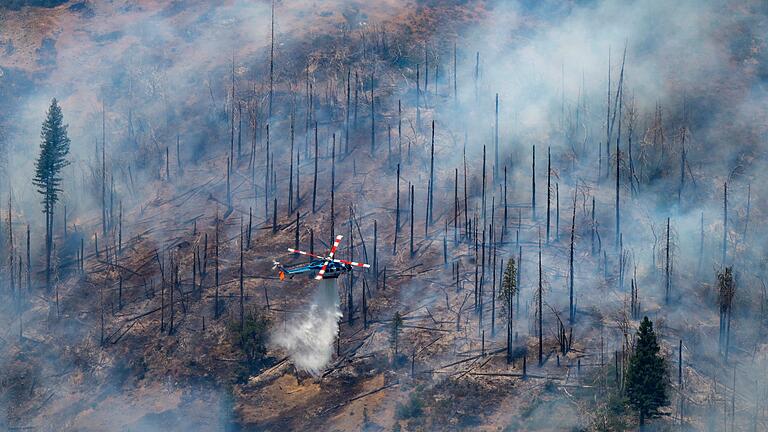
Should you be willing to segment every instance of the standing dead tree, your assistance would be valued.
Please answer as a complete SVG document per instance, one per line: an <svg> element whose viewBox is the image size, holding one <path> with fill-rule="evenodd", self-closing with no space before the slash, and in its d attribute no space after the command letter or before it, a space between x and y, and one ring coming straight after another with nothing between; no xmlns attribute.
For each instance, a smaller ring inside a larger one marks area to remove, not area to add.
<svg viewBox="0 0 768 432"><path fill-rule="evenodd" d="M551 205L551 147L548 147L547 174L547 202L546 225L546 244L548 245L550 241L551 211L550 209Z"/></svg>
<svg viewBox="0 0 768 432"><path fill-rule="evenodd" d="M538 244L539 248L538 253L538 288L537 297L538 331L538 363L540 367L543 363L543 315L542 311L543 299L543 290L542 267L542 246L540 232Z"/></svg>
<svg viewBox="0 0 768 432"><path fill-rule="evenodd" d="M332 153L331 186L331 206L330 223L331 225L330 230L332 237L335 237L335 169L336 147L335 134L334 132L332 142Z"/></svg>
<svg viewBox="0 0 768 432"><path fill-rule="evenodd" d="M425 232L427 232L429 225L432 221L433 215L432 211L433 207L434 174L434 159L435 137L435 122L433 119L432 124L431 142L430 159L430 173L428 189L429 187L429 192L427 203L427 216L426 221Z"/></svg>
<svg viewBox="0 0 768 432"><path fill-rule="evenodd" d="M274 0L273 0L271 6L271 15L270 38L270 51L269 74L269 88L268 115L270 122L273 114L273 99L274 77L274 55L275 39L274 35L275 19L275 4Z"/></svg>
<svg viewBox="0 0 768 432"><path fill-rule="evenodd" d="M315 121L314 136L314 167L313 188L312 209L313 215L316 211L316 204L317 186L318 164L318 125Z"/></svg>
<svg viewBox="0 0 768 432"><path fill-rule="evenodd" d="M574 256L575 234L575 223L576 205L577 193L575 190L574 192L571 234L570 238L569 259L569 321L572 326L574 324L576 312L574 304L574 281L575 277L574 270Z"/></svg>
<svg viewBox="0 0 768 432"><path fill-rule="evenodd" d="M536 182L535 175L536 147L534 144L532 147L532 154L531 177L531 182L532 186L531 191L531 203L532 219L536 221Z"/></svg>
<svg viewBox="0 0 768 432"><path fill-rule="evenodd" d="M671 287L670 260L670 219L668 216L666 227L666 236L665 259L665 303L669 305Z"/></svg>
<svg viewBox="0 0 768 432"><path fill-rule="evenodd" d="M494 167L493 171L494 175L494 183L498 181L499 173L499 95L500 94L496 93L495 98L495 110L494 133L494 149L495 153L494 160Z"/></svg>
<svg viewBox="0 0 768 432"><path fill-rule="evenodd" d="M348 68L347 73L346 98L345 121L345 147L344 152L345 156L349 154L349 132L350 112L351 90L351 70L352 69Z"/></svg>
<svg viewBox="0 0 768 432"><path fill-rule="evenodd" d="M415 193L414 186L410 184L410 256L414 256L414 197Z"/></svg>

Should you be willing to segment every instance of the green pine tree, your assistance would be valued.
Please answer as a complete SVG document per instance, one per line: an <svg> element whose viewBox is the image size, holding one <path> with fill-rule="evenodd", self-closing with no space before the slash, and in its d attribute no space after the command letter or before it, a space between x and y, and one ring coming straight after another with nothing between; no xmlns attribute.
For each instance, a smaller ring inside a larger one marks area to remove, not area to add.
<svg viewBox="0 0 768 432"><path fill-rule="evenodd" d="M69 152L70 140L67 135L67 126L63 121L63 113L55 97L51 103L45 120L42 125L41 135L40 154L35 163L35 170L32 182L42 196L43 212L46 218L46 285L50 288L51 268L51 253L53 245L53 226L55 205L58 201L62 183L61 170L69 164L66 158Z"/></svg>
<svg viewBox="0 0 768 432"><path fill-rule="evenodd" d="M514 258L510 258L506 266L503 277L501 288L499 295L503 302L507 317L507 363L511 362L512 358L512 343L513 306L513 300L518 291L517 282L517 268Z"/></svg>
<svg viewBox="0 0 768 432"><path fill-rule="evenodd" d="M508 308L517 292L517 267L514 258L510 258L506 266L503 278L502 285L499 296L505 300L505 304Z"/></svg>
<svg viewBox="0 0 768 432"><path fill-rule="evenodd" d="M627 372L626 390L628 399L631 405L639 411L639 421L641 426L645 424L645 419L657 415L659 408L668 405L669 401L666 385L666 365L663 358L659 354L659 348L652 322L645 316L637 332L637 344L634 353L631 358Z"/></svg>

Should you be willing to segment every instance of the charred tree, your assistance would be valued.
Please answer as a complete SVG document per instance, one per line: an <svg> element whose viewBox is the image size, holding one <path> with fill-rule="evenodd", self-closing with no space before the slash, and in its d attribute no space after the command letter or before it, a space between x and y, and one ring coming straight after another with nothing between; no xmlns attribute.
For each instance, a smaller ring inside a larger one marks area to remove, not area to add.
<svg viewBox="0 0 768 432"><path fill-rule="evenodd" d="M219 299L219 287L220 283L219 264L219 246L220 242L219 237L219 224L218 209L217 211L215 229L215 247L214 252L215 278L214 283L215 283L214 306L214 318L217 319L219 318L219 308L220 304Z"/></svg>
<svg viewBox="0 0 768 432"><path fill-rule="evenodd" d="M670 270L670 217L667 218L666 235L665 262L665 303L669 305L671 285Z"/></svg>
<svg viewBox="0 0 768 432"><path fill-rule="evenodd" d="M546 243L548 246L550 239L551 213L550 209L551 203L551 147L548 147L547 184L547 202L546 225Z"/></svg>
<svg viewBox="0 0 768 432"><path fill-rule="evenodd" d="M349 130L350 112L351 90L351 70L349 67L347 73L346 98L345 121L345 149L344 154L347 155L349 154Z"/></svg>
<svg viewBox="0 0 768 432"><path fill-rule="evenodd" d="M375 155L376 146L375 135L375 110L374 87L374 77L372 73L370 81L371 83L370 95L371 103L370 111L371 109L371 151L372 155Z"/></svg>
<svg viewBox="0 0 768 432"><path fill-rule="evenodd" d="M569 321L572 326L575 321L576 312L574 304L574 281L575 277L574 270L574 256L575 234L575 223L576 203L577 193L574 191L571 232L569 254Z"/></svg>
<svg viewBox="0 0 768 432"><path fill-rule="evenodd" d="M332 238L335 238L335 155L336 151L335 144L335 134L334 132L332 143L332 158L331 181L331 208L330 221L331 225L330 230Z"/></svg>
<svg viewBox="0 0 768 432"><path fill-rule="evenodd" d="M393 256L397 250L397 241L398 235L400 228L400 162L397 165L397 172L396 195L396 199L395 222L395 230L393 244Z"/></svg>
<svg viewBox="0 0 768 432"><path fill-rule="evenodd" d="M240 240L239 244L240 248L239 267L239 303L240 329L241 337L244 333L245 322L244 319L244 264L243 229L242 222L241 220L240 235Z"/></svg>
<svg viewBox="0 0 768 432"><path fill-rule="evenodd" d="M410 256L412 257L414 254L414 197L415 193L413 184L410 187Z"/></svg>
<svg viewBox="0 0 768 432"><path fill-rule="evenodd" d="M499 109L499 96L496 92L495 99L495 110L494 133L494 149L495 153L494 160L494 183L498 182L499 172Z"/></svg>
<svg viewBox="0 0 768 432"><path fill-rule="evenodd" d="M433 200L434 178L434 169L435 129L435 122L433 119L432 124L431 144L430 151L430 173L428 189L427 210L427 214L425 231L428 231L429 226L432 221L433 215L432 211L433 207Z"/></svg>
<svg viewBox="0 0 768 432"><path fill-rule="evenodd" d="M290 159L289 176L288 203L288 212L289 214L293 212L293 179L294 165L293 161L294 147L294 117L291 113L290 126Z"/></svg>
<svg viewBox="0 0 768 432"><path fill-rule="evenodd" d="M274 55L275 39L274 35L275 15L275 4L273 0L271 6L271 15L270 38L270 51L269 74L269 84L268 117L269 117L268 121L272 122L271 121L273 113L273 99L274 77Z"/></svg>
<svg viewBox="0 0 768 432"><path fill-rule="evenodd" d="M531 178L531 182L532 186L531 193L531 201L532 219L536 221L536 188L535 169L536 153L535 151L537 146L533 145L532 148L532 155Z"/></svg>
<svg viewBox="0 0 768 432"><path fill-rule="evenodd" d="M316 211L316 203L317 185L318 163L318 155L319 157L318 148L318 127L317 122L315 122L314 137L314 144L315 142L314 151L314 167L313 188L312 209L313 215Z"/></svg>
<svg viewBox="0 0 768 432"><path fill-rule="evenodd" d="M538 331L538 362L540 367L543 363L543 312L542 308L543 302L543 290L542 267L542 245L539 233L538 268L538 282L537 305Z"/></svg>

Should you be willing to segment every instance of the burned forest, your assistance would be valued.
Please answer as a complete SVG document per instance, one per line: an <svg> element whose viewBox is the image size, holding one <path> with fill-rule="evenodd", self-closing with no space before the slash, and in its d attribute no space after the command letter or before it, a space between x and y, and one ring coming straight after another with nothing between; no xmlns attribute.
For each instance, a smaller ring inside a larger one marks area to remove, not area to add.
<svg viewBox="0 0 768 432"><path fill-rule="evenodd" d="M378 431L657 430L768 431L768 280L766 183L768 168L768 9L763 1L508 1L346 0L190 0L16 0L0 3L0 430L129 431L268 431L289 430Z"/></svg>

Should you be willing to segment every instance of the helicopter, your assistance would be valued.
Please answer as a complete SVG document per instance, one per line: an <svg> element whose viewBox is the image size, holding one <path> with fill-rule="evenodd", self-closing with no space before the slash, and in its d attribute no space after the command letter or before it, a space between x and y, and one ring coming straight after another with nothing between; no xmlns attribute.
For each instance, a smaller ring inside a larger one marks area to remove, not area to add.
<svg viewBox="0 0 768 432"><path fill-rule="evenodd" d="M281 281L285 279L286 275L291 278L295 275L305 273L315 274L314 279L318 280L329 279L334 279L350 271L355 267L362 268L370 268L370 264L361 263L334 258L334 255L343 237L342 235L337 235L327 256L322 256L288 247L288 252L308 256L313 258L309 264L301 265L287 268L277 261L273 261L273 269L279 270L279 276Z"/></svg>

